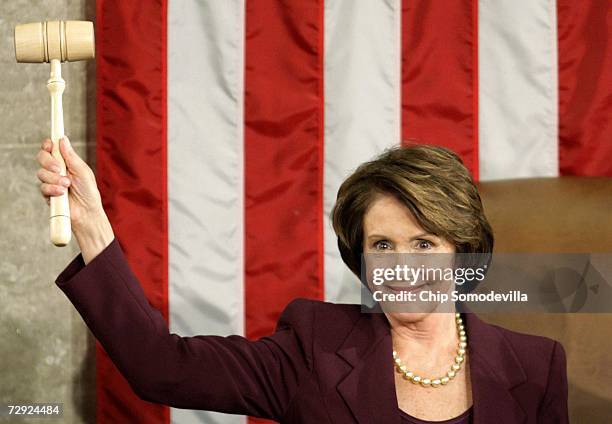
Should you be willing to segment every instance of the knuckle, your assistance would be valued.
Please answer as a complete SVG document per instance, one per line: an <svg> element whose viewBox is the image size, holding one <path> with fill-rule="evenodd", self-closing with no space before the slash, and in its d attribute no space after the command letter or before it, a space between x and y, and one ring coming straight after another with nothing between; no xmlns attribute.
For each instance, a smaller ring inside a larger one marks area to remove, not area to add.
<svg viewBox="0 0 612 424"><path fill-rule="evenodd" d="M43 183L41 186L41 190L45 196L56 196L60 194L63 194L64 190L62 187L52 184L47 183Z"/></svg>
<svg viewBox="0 0 612 424"><path fill-rule="evenodd" d="M48 168L49 166L50 158L48 153L47 152L43 152L43 153L41 156L39 161L41 165L45 168Z"/></svg>
<svg viewBox="0 0 612 424"><path fill-rule="evenodd" d="M44 169L42 168L38 170L37 175L38 179L42 182L48 182L47 171Z"/></svg>
<svg viewBox="0 0 612 424"><path fill-rule="evenodd" d="M47 170L43 168L41 168L37 173L39 180L45 183L53 183L55 179L55 178L54 174L52 174Z"/></svg>

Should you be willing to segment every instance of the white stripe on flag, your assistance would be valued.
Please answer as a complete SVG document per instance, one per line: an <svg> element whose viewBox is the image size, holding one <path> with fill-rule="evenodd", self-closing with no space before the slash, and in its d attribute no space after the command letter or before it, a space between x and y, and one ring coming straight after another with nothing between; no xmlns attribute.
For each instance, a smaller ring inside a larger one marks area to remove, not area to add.
<svg viewBox="0 0 612 424"><path fill-rule="evenodd" d="M480 0L479 5L479 137L480 179L487 180L558 175L557 49L556 2L552 0L516 0L492 1Z"/></svg>
<svg viewBox="0 0 612 424"><path fill-rule="evenodd" d="M168 6L167 38L168 90L168 159L169 307L170 331L183 336L202 334L244 334L243 261L243 128L244 0L205 1L185 0L170 0ZM172 408L171 421L177 423L244 423L247 419L243 416Z"/></svg>
<svg viewBox="0 0 612 424"><path fill-rule="evenodd" d="M325 124L324 215L325 269L325 300L342 303L360 303L360 282L343 263L338 252L336 237L328 217L336 198L337 191L342 181L361 163L372 158L386 147L400 144L401 82L401 0L376 1L326 0L325 5L325 58Z"/></svg>

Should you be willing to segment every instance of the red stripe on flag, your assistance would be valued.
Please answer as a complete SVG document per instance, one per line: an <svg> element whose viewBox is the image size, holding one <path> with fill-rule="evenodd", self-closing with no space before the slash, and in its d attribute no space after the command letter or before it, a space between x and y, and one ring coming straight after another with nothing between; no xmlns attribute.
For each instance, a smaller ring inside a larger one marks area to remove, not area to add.
<svg viewBox="0 0 612 424"><path fill-rule="evenodd" d="M440 145L450 148L460 156L475 179L478 179L478 96L477 71L478 63L477 0L471 1L441 2L420 0L416 1L402 0L402 139L404 144L413 142Z"/></svg>
<svg viewBox="0 0 612 424"><path fill-rule="evenodd" d="M149 301L168 321L167 288L168 255L167 250L166 122L166 1L134 2L98 0L96 23L97 85L97 119L96 174L104 206L132 269L140 281ZM169 407L144 401L137 397L100 345L96 342L97 382L97 423L169 423Z"/></svg>
<svg viewBox="0 0 612 424"><path fill-rule="evenodd" d="M557 0L559 75L559 166L561 175L603 176L612 176L612 88L612 8L609 0L578 1L570 0Z"/></svg>
<svg viewBox="0 0 612 424"><path fill-rule="evenodd" d="M271 333L283 308L295 297L323 299L323 229L322 225L323 173L323 4L319 1L281 2L270 0L256 2L247 0L246 16L245 67L245 279L245 330L247 338L254 339Z"/></svg>

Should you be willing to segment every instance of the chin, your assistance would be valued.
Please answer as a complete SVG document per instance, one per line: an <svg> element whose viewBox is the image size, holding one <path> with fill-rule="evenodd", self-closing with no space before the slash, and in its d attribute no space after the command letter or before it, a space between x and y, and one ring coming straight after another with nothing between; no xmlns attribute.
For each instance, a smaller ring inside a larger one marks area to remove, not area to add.
<svg viewBox="0 0 612 424"><path fill-rule="evenodd" d="M396 321L404 323L413 323L421 321L433 313L431 312L389 312L386 314L390 317L393 317Z"/></svg>

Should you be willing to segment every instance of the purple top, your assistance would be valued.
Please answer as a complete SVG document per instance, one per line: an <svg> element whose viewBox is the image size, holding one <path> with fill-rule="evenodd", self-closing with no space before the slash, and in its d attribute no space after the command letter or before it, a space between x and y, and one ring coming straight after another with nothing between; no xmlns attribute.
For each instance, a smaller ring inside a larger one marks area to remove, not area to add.
<svg viewBox="0 0 612 424"><path fill-rule="evenodd" d="M209 334L186 336L171 333L163 314L152 306L117 241L115 240L86 265L80 253L57 278L56 284L70 300L136 395L147 401L185 409L200 409L267 418L283 423L317 424L358 422L368 424L400 422L393 372L391 335L388 321L383 313L362 313L360 304L331 303L307 298L297 298L288 303L278 319L275 331L254 341L239 335L220 336ZM470 372L474 404L479 406L472 413L477 424L528 422L542 424L569 424L567 403L568 393L565 350L560 343L543 337L518 333L486 323L472 313L466 313L465 323L470 339Z"/></svg>
<svg viewBox="0 0 612 424"><path fill-rule="evenodd" d="M422 420L412 416L400 409L399 410L402 424L463 424L469 424L473 423L473 407L470 407L460 415L450 419L441 421L432 421Z"/></svg>

